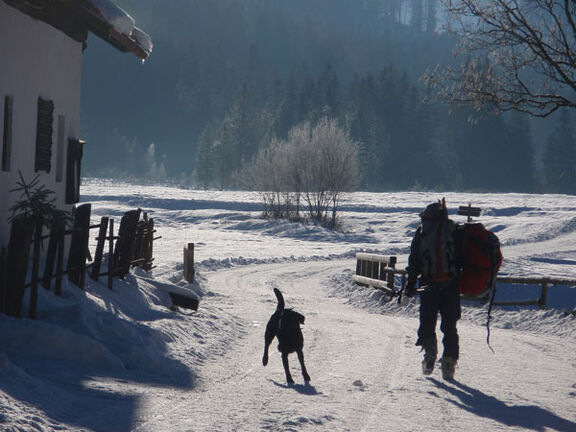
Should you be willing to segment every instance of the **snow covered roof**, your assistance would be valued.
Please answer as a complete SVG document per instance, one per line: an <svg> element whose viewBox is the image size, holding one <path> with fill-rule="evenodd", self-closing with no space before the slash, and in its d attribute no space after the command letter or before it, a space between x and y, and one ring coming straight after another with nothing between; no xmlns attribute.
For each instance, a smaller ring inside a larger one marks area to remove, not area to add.
<svg viewBox="0 0 576 432"><path fill-rule="evenodd" d="M110 0L3 0L8 4L33 17L43 21L57 28L76 40L85 43L88 30L103 39L118 49L123 52L131 52L144 61L150 54L153 46L150 37L143 31L135 26L135 20L126 12Z"/></svg>

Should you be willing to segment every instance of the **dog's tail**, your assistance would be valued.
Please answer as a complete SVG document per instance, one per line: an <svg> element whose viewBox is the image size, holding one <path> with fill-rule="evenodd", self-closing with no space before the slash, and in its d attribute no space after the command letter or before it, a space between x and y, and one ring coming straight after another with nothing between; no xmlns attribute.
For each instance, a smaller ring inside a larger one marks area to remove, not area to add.
<svg viewBox="0 0 576 432"><path fill-rule="evenodd" d="M282 293L276 288L274 288L274 292L276 296L278 301L277 310L283 310L285 306L285 302Z"/></svg>

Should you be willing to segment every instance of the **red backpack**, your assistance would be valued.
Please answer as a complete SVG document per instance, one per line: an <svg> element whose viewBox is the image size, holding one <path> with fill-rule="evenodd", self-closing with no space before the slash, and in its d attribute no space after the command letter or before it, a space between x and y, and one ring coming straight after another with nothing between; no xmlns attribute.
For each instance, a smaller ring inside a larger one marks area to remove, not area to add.
<svg viewBox="0 0 576 432"><path fill-rule="evenodd" d="M459 291L463 297L476 298L487 297L494 286L495 279L502 262L502 256L499 239L496 235L488 230L480 223L467 223L459 227L457 236L459 237L458 246L462 269L459 282Z"/></svg>

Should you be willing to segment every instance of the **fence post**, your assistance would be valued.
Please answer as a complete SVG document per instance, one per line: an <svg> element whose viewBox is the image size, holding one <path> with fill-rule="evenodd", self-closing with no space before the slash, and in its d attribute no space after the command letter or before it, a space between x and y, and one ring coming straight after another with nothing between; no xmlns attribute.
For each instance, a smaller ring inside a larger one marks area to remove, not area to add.
<svg viewBox="0 0 576 432"><path fill-rule="evenodd" d="M19 317L21 311L25 289L25 284L29 259L31 242L33 238L34 224L30 218L24 219L15 219L12 223L11 230L6 259L6 273L5 312L7 316Z"/></svg>
<svg viewBox="0 0 576 432"><path fill-rule="evenodd" d="M107 286L111 291L113 288L113 277L115 272L114 265L115 267L114 260L114 220L110 218L109 223L109 236L108 238L109 242L108 263L107 282Z"/></svg>
<svg viewBox="0 0 576 432"><path fill-rule="evenodd" d="M144 250L144 262L143 266L144 270L148 271L153 268L152 261L153 263L153 250L154 234L155 230L154 225L154 219L149 217L148 221L147 228L144 245L145 245Z"/></svg>
<svg viewBox="0 0 576 432"><path fill-rule="evenodd" d="M134 254L136 228L139 220L140 219L141 209L127 211L121 219L118 236L119 236L114 253L114 274L122 279L129 273Z"/></svg>
<svg viewBox="0 0 576 432"><path fill-rule="evenodd" d="M188 243L184 248L184 260L183 265L184 267L183 271L183 275L185 280L190 283L194 281L194 272L195 274L194 265L194 243Z"/></svg>
<svg viewBox="0 0 576 432"><path fill-rule="evenodd" d="M377 279L382 280L387 280L388 276L387 271L387 264L385 263L379 263L379 274L377 278Z"/></svg>
<svg viewBox="0 0 576 432"><path fill-rule="evenodd" d="M137 222L134 232L132 249L130 255L130 267L138 266L142 266L144 254L144 249L146 232L147 228L147 214L143 212L143 219Z"/></svg>
<svg viewBox="0 0 576 432"><path fill-rule="evenodd" d="M546 302L547 294L548 284L546 281L542 281L541 295L538 301L538 305L540 309L545 309L546 307Z"/></svg>
<svg viewBox="0 0 576 432"><path fill-rule="evenodd" d="M6 248L2 247L0 250L0 313L5 313L5 298L7 286L7 267L6 263L7 257Z"/></svg>
<svg viewBox="0 0 576 432"><path fill-rule="evenodd" d="M83 289L85 285L85 273L89 239L91 204L83 204L76 208L75 217L75 221L73 226L69 257L68 260L67 271L69 279L78 286Z"/></svg>
<svg viewBox="0 0 576 432"><path fill-rule="evenodd" d="M56 270L55 293L57 296L61 296L62 292L62 279L64 272L64 259L65 237L65 232L64 228L59 228L56 235L58 239L57 256Z"/></svg>
<svg viewBox="0 0 576 432"><path fill-rule="evenodd" d="M33 257L30 291L29 318L34 319L36 318L37 303L38 297L39 264L40 262L40 252L42 240L43 217L38 216L35 222L34 228Z"/></svg>
<svg viewBox="0 0 576 432"><path fill-rule="evenodd" d="M106 239L106 233L108 229L108 225L109 217L102 217L99 227L99 231L97 241L93 266L91 272L91 278L96 281L98 281L100 274L100 272L103 256L104 247Z"/></svg>
<svg viewBox="0 0 576 432"><path fill-rule="evenodd" d="M387 275L387 287L391 289L395 288L394 287L395 277L393 272L389 272ZM393 270L395 270L395 268L397 261L397 257L392 255L389 259L389 267Z"/></svg>
<svg viewBox="0 0 576 432"><path fill-rule="evenodd" d="M50 290L54 269L54 265L56 257L57 249L58 245L57 228L55 225L50 231L48 247L46 258L46 261L44 269L44 273L42 281L42 285L46 290Z"/></svg>

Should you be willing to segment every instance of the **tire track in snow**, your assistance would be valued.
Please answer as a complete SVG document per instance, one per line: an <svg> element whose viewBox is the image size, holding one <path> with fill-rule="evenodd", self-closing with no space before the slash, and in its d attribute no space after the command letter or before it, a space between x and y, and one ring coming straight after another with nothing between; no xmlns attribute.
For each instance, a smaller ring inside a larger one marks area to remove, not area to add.
<svg viewBox="0 0 576 432"><path fill-rule="evenodd" d="M378 430L378 413L384 400L382 394L397 385L397 375L404 357L404 338L402 326L394 319L355 308L340 298L330 297L325 282L328 276L338 273L350 265L350 261L266 264L229 269L207 274L206 288L217 295L206 298L213 306L233 315L244 324L245 334L231 345L224 355L210 359L198 370L199 384L193 391L172 398L173 403L167 411L165 402L161 412L148 417L148 422L140 425L137 431L172 430L216 431L241 430L297 431L312 430L357 430L368 419L374 430ZM274 343L271 349L270 362L265 369L261 364L265 324L277 305L271 287L277 287L284 293L287 307L293 307L307 316L304 328L306 364L312 377L311 385L303 386L296 355L290 355L291 370L297 385L286 386L281 360ZM152 400L149 406L154 410Z"/></svg>

